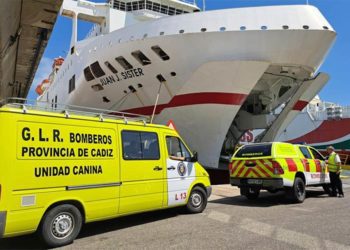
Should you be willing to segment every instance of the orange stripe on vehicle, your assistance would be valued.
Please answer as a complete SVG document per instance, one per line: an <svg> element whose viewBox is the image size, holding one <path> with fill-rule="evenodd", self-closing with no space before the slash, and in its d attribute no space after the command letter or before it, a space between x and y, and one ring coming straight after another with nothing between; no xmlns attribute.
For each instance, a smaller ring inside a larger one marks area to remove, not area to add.
<svg viewBox="0 0 350 250"><path fill-rule="evenodd" d="M265 169L269 170L272 174L273 173L273 169L271 160L266 160L264 163Z"/></svg>
<svg viewBox="0 0 350 250"><path fill-rule="evenodd" d="M240 177L242 173L245 169L245 166L244 168L242 164L244 163L242 162L243 163L239 165L241 165L239 169L239 171L238 171L236 176Z"/></svg>
<svg viewBox="0 0 350 250"><path fill-rule="evenodd" d="M316 172L322 172L322 169L320 160L316 159L315 162L316 168Z"/></svg>
<svg viewBox="0 0 350 250"><path fill-rule="evenodd" d="M258 166L257 169L260 170L261 174L262 173L267 177L271 177L271 175L266 172L261 166Z"/></svg>
<svg viewBox="0 0 350 250"><path fill-rule="evenodd" d="M285 159L287 163L289 171L292 172L296 172L297 170L297 166L293 159L289 158Z"/></svg>
<svg viewBox="0 0 350 250"><path fill-rule="evenodd" d="M302 163L304 167L304 169L306 172L310 172L310 165L306 163L308 163L308 160L306 159L301 159Z"/></svg>
<svg viewBox="0 0 350 250"><path fill-rule="evenodd" d="M239 164L240 160L237 160L233 161L231 166L230 173L230 174L234 174L233 173L236 169Z"/></svg>
<svg viewBox="0 0 350 250"><path fill-rule="evenodd" d="M243 168L244 161L240 161L239 163L235 168L235 170L234 170L232 175L237 176L238 176L238 174L242 169L243 171L244 166Z"/></svg>
<svg viewBox="0 0 350 250"><path fill-rule="evenodd" d="M244 170L241 175L243 178L246 178L250 172L250 169L246 168L244 168Z"/></svg>
<svg viewBox="0 0 350 250"><path fill-rule="evenodd" d="M251 169L251 170L256 176L257 177L261 178L262 176L255 170L257 169Z"/></svg>

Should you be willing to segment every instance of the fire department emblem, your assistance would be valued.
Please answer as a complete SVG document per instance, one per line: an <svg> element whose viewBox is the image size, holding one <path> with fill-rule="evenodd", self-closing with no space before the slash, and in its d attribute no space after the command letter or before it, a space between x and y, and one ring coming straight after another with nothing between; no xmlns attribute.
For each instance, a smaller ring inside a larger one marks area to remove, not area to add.
<svg viewBox="0 0 350 250"><path fill-rule="evenodd" d="M181 176L185 176L187 172L187 168L185 164L182 162L180 162L177 167L178 174Z"/></svg>

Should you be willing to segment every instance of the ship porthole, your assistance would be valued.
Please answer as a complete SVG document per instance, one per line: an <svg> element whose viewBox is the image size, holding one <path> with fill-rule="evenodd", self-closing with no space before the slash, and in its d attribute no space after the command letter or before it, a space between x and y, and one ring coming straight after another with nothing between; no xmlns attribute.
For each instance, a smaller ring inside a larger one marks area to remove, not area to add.
<svg viewBox="0 0 350 250"><path fill-rule="evenodd" d="M327 26L323 26L323 29L328 30L329 28Z"/></svg>
<svg viewBox="0 0 350 250"><path fill-rule="evenodd" d="M309 26L308 25L304 25L303 28L305 29L309 29Z"/></svg>
<svg viewBox="0 0 350 250"><path fill-rule="evenodd" d="M240 29L242 31L246 30L246 27L245 26L241 26Z"/></svg>
<svg viewBox="0 0 350 250"><path fill-rule="evenodd" d="M288 25L283 25L282 28L286 30L290 28L289 27Z"/></svg>
<svg viewBox="0 0 350 250"><path fill-rule="evenodd" d="M206 32L208 30L206 28L202 28L201 31L202 32Z"/></svg>
<svg viewBox="0 0 350 250"><path fill-rule="evenodd" d="M171 74L170 72L171 76L175 77L176 76L176 72L171 72Z"/></svg>
<svg viewBox="0 0 350 250"><path fill-rule="evenodd" d="M261 26L261 30L267 30L267 26Z"/></svg>
<svg viewBox="0 0 350 250"><path fill-rule="evenodd" d="M221 32L226 31L226 27L220 27L220 30Z"/></svg>
<svg viewBox="0 0 350 250"><path fill-rule="evenodd" d="M178 31L180 32L179 33L181 34L185 32L183 29Z"/></svg>

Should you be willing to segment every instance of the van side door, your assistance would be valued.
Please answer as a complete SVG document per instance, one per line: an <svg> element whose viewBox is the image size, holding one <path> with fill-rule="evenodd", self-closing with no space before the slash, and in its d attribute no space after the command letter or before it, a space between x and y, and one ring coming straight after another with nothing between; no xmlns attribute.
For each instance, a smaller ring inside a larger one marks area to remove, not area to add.
<svg viewBox="0 0 350 250"><path fill-rule="evenodd" d="M315 149L311 147L309 148L313 156L315 162L317 174L317 179L319 183L330 183L329 176L327 173L326 167L325 160L324 156L321 154Z"/></svg>
<svg viewBox="0 0 350 250"><path fill-rule="evenodd" d="M168 197L167 202L168 206L172 206L176 205L185 204L186 200L189 195L188 191L191 185L195 179L195 168L194 163L188 161L192 155L180 138L174 135L166 134L165 137L167 149L166 150L167 154L166 158L167 178L167 191Z"/></svg>
<svg viewBox="0 0 350 250"><path fill-rule="evenodd" d="M316 166L310 151L309 150L307 146L299 146L299 148L305 158L301 159L302 163L304 166L304 172L306 180L306 184L312 184L317 183L317 179L314 175L316 171Z"/></svg>
<svg viewBox="0 0 350 250"><path fill-rule="evenodd" d="M123 127L120 129L121 139L121 179L122 183L120 191L120 208L119 210L121 214L157 209L162 207L164 195L164 187L165 167L161 155L160 139L157 132L151 129L146 127L128 125Z"/></svg>

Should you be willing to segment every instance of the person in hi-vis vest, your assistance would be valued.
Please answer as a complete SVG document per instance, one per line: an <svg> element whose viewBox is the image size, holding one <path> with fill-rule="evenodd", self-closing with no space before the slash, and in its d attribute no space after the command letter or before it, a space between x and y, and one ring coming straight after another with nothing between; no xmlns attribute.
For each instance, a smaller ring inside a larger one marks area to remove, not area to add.
<svg viewBox="0 0 350 250"><path fill-rule="evenodd" d="M332 196L337 196L337 189L338 191L338 197L343 198L344 196L342 185L342 182L340 178L341 168L341 163L339 155L334 151L334 147L330 145L327 149L327 153L329 154L328 161L328 167L330 178L332 190Z"/></svg>

